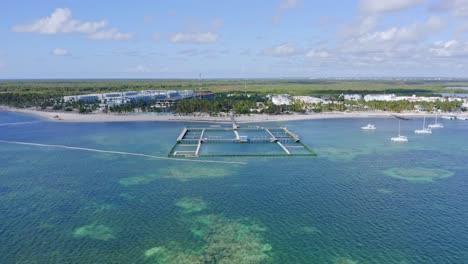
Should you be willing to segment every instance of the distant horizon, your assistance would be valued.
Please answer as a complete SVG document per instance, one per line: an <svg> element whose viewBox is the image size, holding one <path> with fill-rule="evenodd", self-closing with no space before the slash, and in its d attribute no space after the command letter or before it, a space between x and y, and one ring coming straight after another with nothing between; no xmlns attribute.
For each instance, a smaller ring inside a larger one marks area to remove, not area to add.
<svg viewBox="0 0 468 264"><path fill-rule="evenodd" d="M276 81L285 80L311 80L309 81L318 80L344 80L342 81L351 80L370 80L368 81L377 80L399 80L403 79L408 80L422 80L445 81L453 80L462 81L468 81L468 77L450 77L428 76L403 76L387 77L383 76L381 77L312 77L224 77L202 78L203 79L195 78L184 77L166 78L140 78L136 77L120 78L48 78L0 78L0 81L57 81L64 80L69 81L78 80L100 81L109 80L121 80L123 81L128 80L155 81L162 80L160 81L183 80L201 81L218 80L230 80L234 81L251 80L278 80Z"/></svg>

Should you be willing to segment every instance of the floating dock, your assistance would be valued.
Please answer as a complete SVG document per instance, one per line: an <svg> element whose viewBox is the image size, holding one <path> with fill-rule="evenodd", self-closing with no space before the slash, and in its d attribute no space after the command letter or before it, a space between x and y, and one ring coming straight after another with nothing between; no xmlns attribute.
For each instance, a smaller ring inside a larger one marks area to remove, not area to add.
<svg viewBox="0 0 468 264"><path fill-rule="evenodd" d="M278 140L271 132L268 128L265 128L265 131L271 136L270 141L273 142L277 142Z"/></svg>
<svg viewBox="0 0 468 264"><path fill-rule="evenodd" d="M237 121L236 123L234 115L231 115L232 128L235 130L239 129L238 128Z"/></svg>
<svg viewBox="0 0 468 264"><path fill-rule="evenodd" d="M188 130L187 128L184 128L180 135L179 136L177 140L177 142L180 142L178 143L182 142L182 140L185 136Z"/></svg>
<svg viewBox="0 0 468 264"><path fill-rule="evenodd" d="M282 128L282 129L297 142L300 141L300 137L296 134L290 131L285 127Z"/></svg>
<svg viewBox="0 0 468 264"><path fill-rule="evenodd" d="M276 143L287 153L285 154L291 155L290 151L280 142L278 140Z"/></svg>
<svg viewBox="0 0 468 264"><path fill-rule="evenodd" d="M315 152L301 141L299 136L289 130L285 127L270 127L252 126L240 127L235 121L234 117L231 115L232 126L220 125L215 126L187 127L183 128L174 146L169 153L168 157L185 157L189 158L204 157L229 156L316 156Z"/></svg>

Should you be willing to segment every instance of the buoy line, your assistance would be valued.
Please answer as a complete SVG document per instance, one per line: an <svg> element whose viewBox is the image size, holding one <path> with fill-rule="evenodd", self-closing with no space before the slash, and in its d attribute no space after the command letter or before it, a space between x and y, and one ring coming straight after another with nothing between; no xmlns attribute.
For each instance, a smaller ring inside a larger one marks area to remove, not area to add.
<svg viewBox="0 0 468 264"><path fill-rule="evenodd" d="M190 162L209 163L232 164L237 164L244 165L248 163L242 162L227 161L205 160L198 160L190 159L174 158L159 156L152 155L139 153L126 152L118 151L104 150L89 148L77 147L62 145L45 144L28 142L12 141L4 140L0 140L0 143L4 143L24 145L42 147L49 147L76 150L103 153L134 156L150 158L157 159L166 160L181 161Z"/></svg>
<svg viewBox="0 0 468 264"><path fill-rule="evenodd" d="M18 125L33 124L43 122L41 121L26 121L24 122L5 123L0 123L0 126L11 126Z"/></svg>

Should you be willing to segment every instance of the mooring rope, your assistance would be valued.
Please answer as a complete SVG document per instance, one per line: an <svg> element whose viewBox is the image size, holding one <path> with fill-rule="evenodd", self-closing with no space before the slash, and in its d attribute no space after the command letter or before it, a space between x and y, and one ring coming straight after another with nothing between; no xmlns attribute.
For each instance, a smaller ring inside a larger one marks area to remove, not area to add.
<svg viewBox="0 0 468 264"><path fill-rule="evenodd" d="M0 143L4 143L24 145L42 147L49 147L76 150L103 153L134 156L166 160L181 161L190 162L209 163L232 164L237 164L244 165L248 163L242 162L227 161L205 160L186 159L178 158L174 158L159 156L145 154L139 153L126 152L118 151L104 150L89 148L77 147L61 145L46 144L27 142L0 140Z"/></svg>

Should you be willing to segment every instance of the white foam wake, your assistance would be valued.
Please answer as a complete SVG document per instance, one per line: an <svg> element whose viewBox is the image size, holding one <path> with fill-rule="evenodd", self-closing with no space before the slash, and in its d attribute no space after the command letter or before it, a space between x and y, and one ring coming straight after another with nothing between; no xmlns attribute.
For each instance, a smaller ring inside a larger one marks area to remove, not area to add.
<svg viewBox="0 0 468 264"><path fill-rule="evenodd" d="M27 142L0 140L0 143L4 143L24 145L42 147L47 147L67 149L74 150L94 152L103 153L123 155L143 157L157 159L167 160L180 161L191 162L210 163L233 164L247 164L244 162L219 161L213 160L198 160L192 159L172 158L168 157L151 155L139 153L126 152L118 151L104 150L89 148L77 147L61 145L46 144Z"/></svg>

